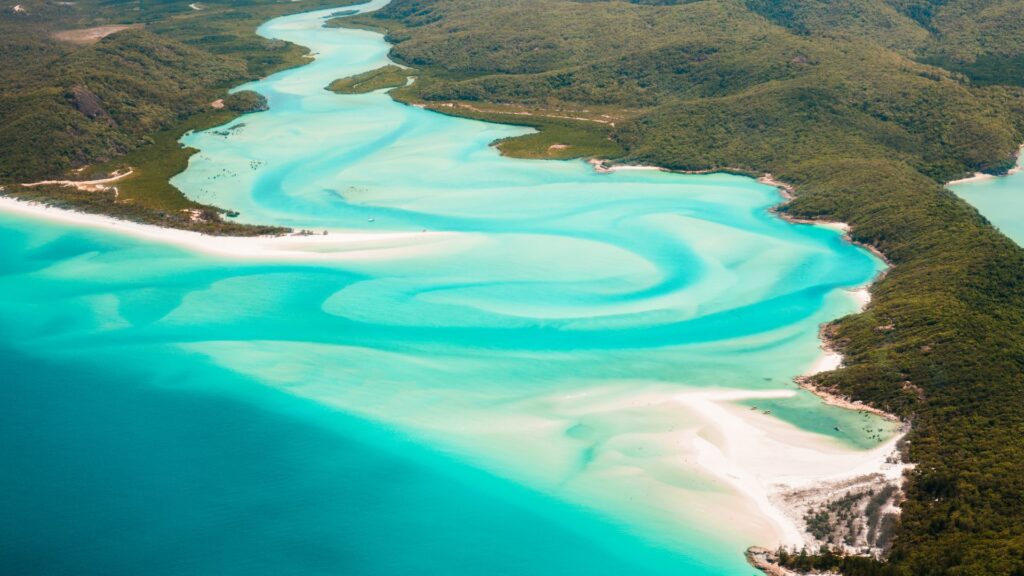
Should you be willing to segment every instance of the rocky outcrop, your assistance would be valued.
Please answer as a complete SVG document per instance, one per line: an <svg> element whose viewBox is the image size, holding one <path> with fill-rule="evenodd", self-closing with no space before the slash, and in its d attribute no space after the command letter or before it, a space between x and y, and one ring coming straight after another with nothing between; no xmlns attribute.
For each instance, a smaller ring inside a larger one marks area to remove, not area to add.
<svg viewBox="0 0 1024 576"><path fill-rule="evenodd" d="M76 85L70 89L67 96L71 104L80 112L87 117L91 119L113 124L113 120L104 108L98 96L86 87L82 85Z"/></svg>
<svg viewBox="0 0 1024 576"><path fill-rule="evenodd" d="M763 547L755 546L748 548L745 555L749 563L769 576L798 576L798 574L779 565L779 558L775 552Z"/></svg>

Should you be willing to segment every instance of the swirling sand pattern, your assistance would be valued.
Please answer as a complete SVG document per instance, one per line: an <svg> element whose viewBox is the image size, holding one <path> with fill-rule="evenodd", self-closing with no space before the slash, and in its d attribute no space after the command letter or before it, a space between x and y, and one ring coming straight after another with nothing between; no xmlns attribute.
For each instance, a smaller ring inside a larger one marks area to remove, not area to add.
<svg viewBox="0 0 1024 576"><path fill-rule="evenodd" d="M104 417L119 423L131 410L156 423L188 412L155 410L156 397L217 393L246 407L208 409L259 437L307 438L298 453L245 454L244 465L225 455L248 440L196 437L186 448L210 456L205 468L174 472L215 486L222 466L254 471L250 478L223 472L244 494L245 507L202 501L203 514L273 531L262 546L200 521L179 534L211 529L228 546L191 554L185 570L228 573L217 556L258 558L238 570L253 573L310 573L312 557L324 560L316 568L362 574L746 574L744 546L795 537L773 518L759 489L795 466L817 478L849 470L883 425L824 405L789 382L817 358L817 325L857 309L844 290L870 281L882 264L829 229L784 223L767 210L780 199L774 188L728 175L686 176L647 170L597 174L584 163L502 159L487 143L524 129L455 119L395 103L384 93L338 96L322 89L332 80L386 63L387 44L371 32L321 28L330 10L274 19L260 33L309 45L318 56L311 64L245 86L268 95L271 109L184 139L201 150L174 183L189 196L240 211L242 220L330 230L332 238L348 230L414 232L388 242L387 257L342 258L335 262L233 261L109 234L5 219L0 285L3 349L19 368L11 411L41 393L51 402L66 393L68 367L89 384L71 396L92 401L83 412L61 411L55 430L76 430L69 445L110 441L85 423L105 393ZM180 513L172 504L155 513L150 493L108 494L83 480L103 517L119 527L125 507L137 506L163 530ZM306 486L336 517L309 520L280 499ZM285 531L292 539L317 542L322 554L267 555ZM32 488L7 516L50 506L49 493ZM337 500L340 492L404 494L386 502ZM341 464L320 429L355 443ZM147 447L180 438L180 429L168 425L166 438L144 426ZM260 476L275 462L296 472L266 485ZM139 559L165 551L137 541ZM175 460L158 451L149 464L170 467ZM211 425L185 418L187 431Z"/></svg>

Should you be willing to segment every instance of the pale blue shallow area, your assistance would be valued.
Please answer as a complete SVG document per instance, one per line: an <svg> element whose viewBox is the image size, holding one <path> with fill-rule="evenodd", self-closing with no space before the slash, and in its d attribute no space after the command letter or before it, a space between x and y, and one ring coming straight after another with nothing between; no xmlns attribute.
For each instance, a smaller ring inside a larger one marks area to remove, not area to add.
<svg viewBox="0 0 1024 576"><path fill-rule="evenodd" d="M989 178L956 184L951 187L957 194L974 206L1001 231L1020 245L1024 245L1024 170L1018 170L1012 174L1000 177ZM1022 166L1019 158L1018 169Z"/></svg>
<svg viewBox="0 0 1024 576"><path fill-rule="evenodd" d="M680 446L690 433L716 441L712 425L674 400L680 394L718 390L783 391L818 356L817 325L857 309L845 289L865 284L882 264L829 229L784 223L768 211L780 199L775 189L735 175L683 176L647 170L597 174L584 162L540 162L503 159L488 143L525 130L452 118L395 103L384 93L342 97L322 90L333 79L385 64L388 45L371 32L321 28L331 10L274 19L259 32L312 47L316 61L247 86L267 94L272 109L184 139L201 150L174 183L191 197L240 211L242 220L332 231L410 231L393 248L321 263L266 259L242 261L194 253L116 234L0 215L0 458L0 562L14 574L62 574L643 575L750 574L741 552L750 543L744 516L729 516L730 487L699 471ZM828 407L803 392L770 401L783 420L855 450L878 444L862 428L864 416Z"/></svg>

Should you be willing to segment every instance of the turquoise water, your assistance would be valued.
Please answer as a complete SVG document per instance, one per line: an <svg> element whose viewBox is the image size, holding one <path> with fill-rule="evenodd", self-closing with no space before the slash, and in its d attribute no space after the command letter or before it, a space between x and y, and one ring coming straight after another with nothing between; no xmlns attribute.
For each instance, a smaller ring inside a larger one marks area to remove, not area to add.
<svg viewBox="0 0 1024 576"><path fill-rule="evenodd" d="M332 239L347 232L410 232L369 250L343 253L335 261L237 260L192 252L113 233L0 215L0 355L5 366L0 419L0 558L14 574L594 574L750 574L740 552L764 534L764 521L744 511L732 487L703 468L690 446L697 439L727 448L726 432L686 397L721 392L792 393L791 379L817 358L817 325L857 309L844 289L865 284L881 263L828 229L783 223L767 211L780 200L776 190L746 178L635 171L597 174L585 163L502 159L487 143L523 129L456 119L393 103L385 93L341 97L322 90L331 80L384 64L388 47L377 33L321 28L330 10L280 18L260 27L263 35L297 41L318 53L312 64L245 86L267 94L272 109L185 139L201 151L174 183L190 196L240 211L242 220L330 230ZM859 414L827 407L803 392L769 401L777 417L850 451L875 446Z"/></svg>
<svg viewBox="0 0 1024 576"><path fill-rule="evenodd" d="M951 187L958 195L973 205L1001 231L1020 245L1024 245L1024 170L1020 170L1007 176L990 178L957 184ZM1022 164L1018 158L1018 168Z"/></svg>

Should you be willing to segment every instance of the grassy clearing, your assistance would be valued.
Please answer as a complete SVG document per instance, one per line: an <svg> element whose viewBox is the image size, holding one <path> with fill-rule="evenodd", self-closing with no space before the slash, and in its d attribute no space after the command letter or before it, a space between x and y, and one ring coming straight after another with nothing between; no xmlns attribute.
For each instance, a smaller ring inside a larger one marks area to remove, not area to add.
<svg viewBox="0 0 1024 576"><path fill-rule="evenodd" d="M495 109L484 110L467 106L457 106L431 103L424 105L429 109L440 113L478 120L509 125L527 126L536 129L535 133L501 139L493 143L505 156L531 159L620 158L625 154L624 149L610 136L612 127L608 124L585 120L547 116L542 112L526 113L502 112Z"/></svg>

